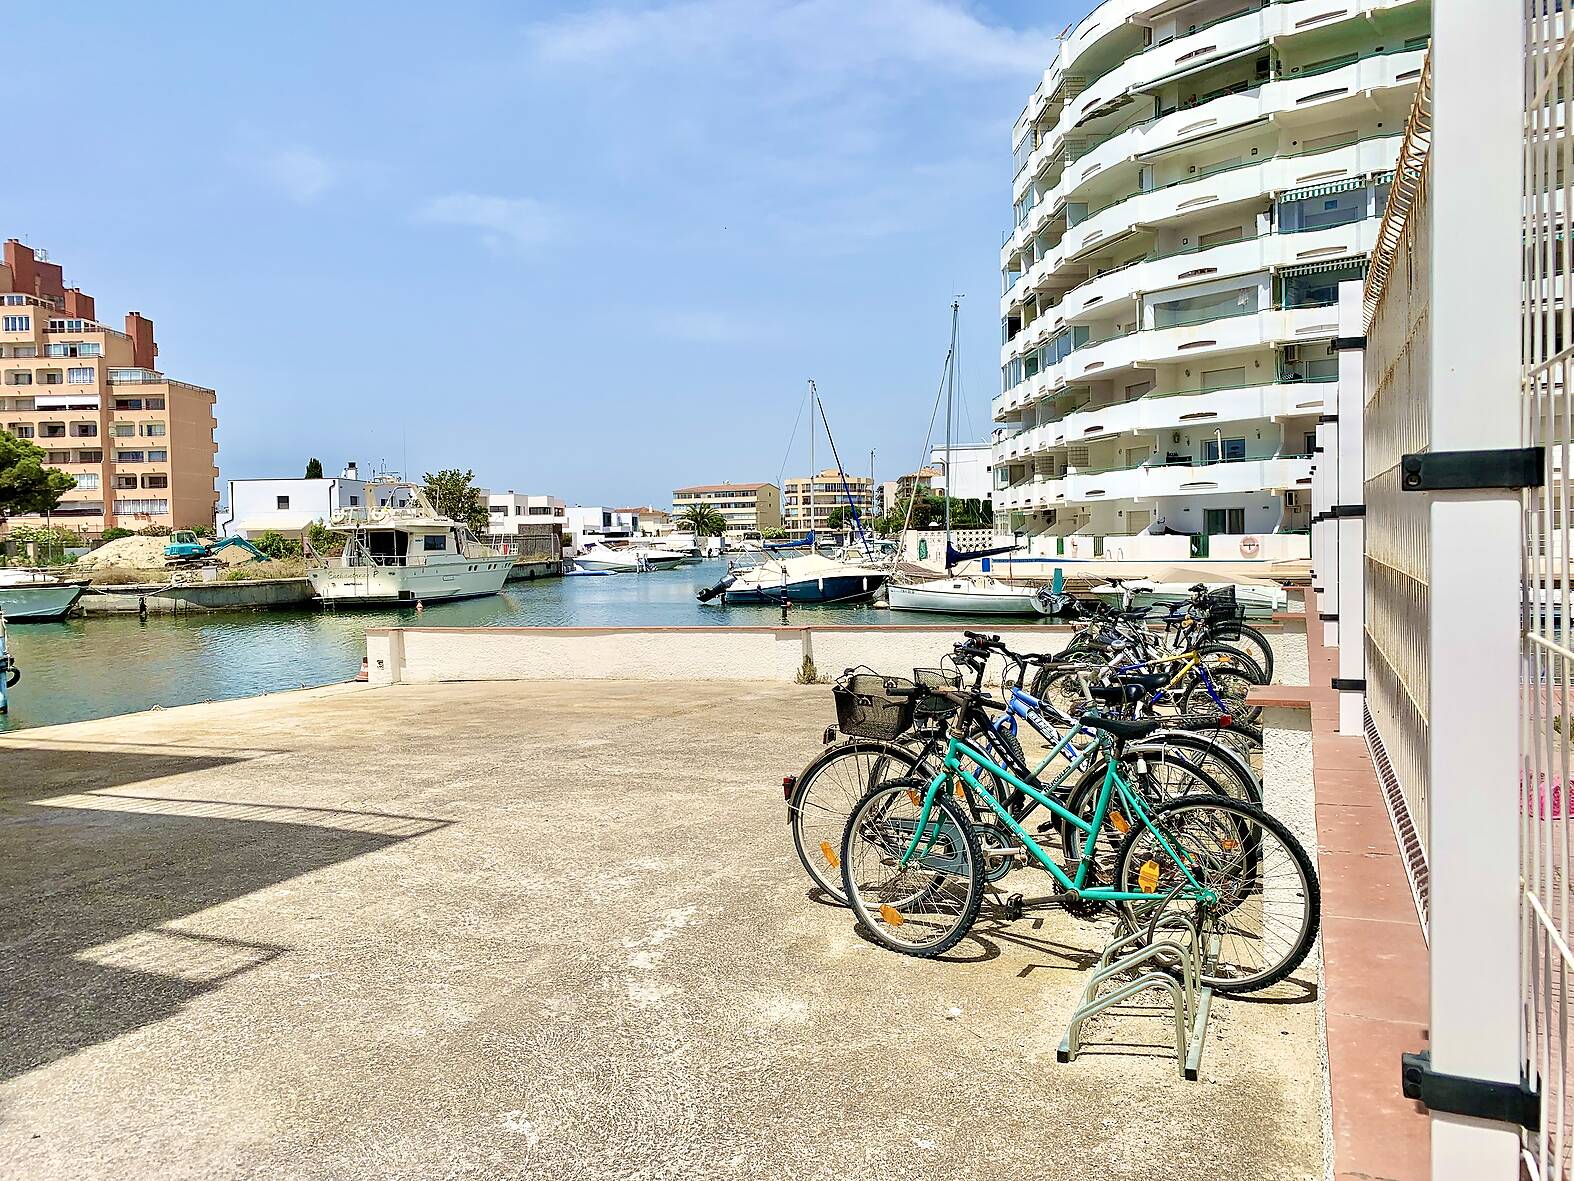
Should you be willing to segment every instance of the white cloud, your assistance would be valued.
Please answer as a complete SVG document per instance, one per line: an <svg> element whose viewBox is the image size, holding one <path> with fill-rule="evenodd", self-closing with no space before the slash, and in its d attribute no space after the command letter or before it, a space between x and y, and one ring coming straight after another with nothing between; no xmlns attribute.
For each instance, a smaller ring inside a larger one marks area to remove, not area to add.
<svg viewBox="0 0 1574 1181"><path fill-rule="evenodd" d="M632 11L607 8L538 23L528 29L531 45L540 60L579 64L629 55L647 61L665 58L691 59L735 54L754 47L837 70L908 64L970 72L1039 71L1051 64L1056 42L1050 29L1026 31L988 24L958 5L940 0L783 0L677 0L673 3Z"/></svg>
<svg viewBox="0 0 1574 1181"><path fill-rule="evenodd" d="M252 161L252 170L264 180L297 204L310 204L341 180L340 169L331 161L309 148L292 146L265 151Z"/></svg>
<svg viewBox="0 0 1574 1181"><path fill-rule="evenodd" d="M540 246L556 238L563 228L563 218L543 202L530 198L516 198L469 193L454 193L430 199L414 213L414 220L420 223L471 228L482 232L483 241L494 248L509 246L524 248Z"/></svg>

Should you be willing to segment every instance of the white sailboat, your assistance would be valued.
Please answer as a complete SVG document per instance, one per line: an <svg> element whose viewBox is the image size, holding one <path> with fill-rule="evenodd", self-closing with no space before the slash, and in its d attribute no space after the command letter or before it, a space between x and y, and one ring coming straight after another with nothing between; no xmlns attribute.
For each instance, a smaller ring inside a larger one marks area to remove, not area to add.
<svg viewBox="0 0 1574 1181"><path fill-rule="evenodd" d="M1006 583L986 572L975 575L956 575L952 569L962 562L1010 551L1010 546L974 552L958 552L951 544L951 494L953 409L958 343L959 302L952 302L951 344L946 359L945 381L946 399L946 487L944 496L946 577L915 581L892 580L885 589L890 609L968 615L1013 616L1050 614L1053 598L1047 588L1020 586Z"/></svg>

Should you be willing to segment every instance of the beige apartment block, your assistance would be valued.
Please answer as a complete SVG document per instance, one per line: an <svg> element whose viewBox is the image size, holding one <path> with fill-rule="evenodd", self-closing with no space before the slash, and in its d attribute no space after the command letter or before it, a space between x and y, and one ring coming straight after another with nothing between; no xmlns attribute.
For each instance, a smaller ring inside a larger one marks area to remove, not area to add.
<svg viewBox="0 0 1574 1181"><path fill-rule="evenodd" d="M721 483L678 488L673 491L672 517L677 518L688 508L701 505L715 509L727 522L726 536L739 537L744 533L780 529L783 525L781 491L772 483Z"/></svg>
<svg viewBox="0 0 1574 1181"><path fill-rule="evenodd" d="M214 524L217 501L215 391L168 378L158 368L152 320L135 311L126 314L124 332L98 322L92 297L64 285L62 267L14 239L6 241L0 271L0 427L45 449L47 463L71 474L78 483L51 516L53 523L88 532L159 525L182 528ZM40 524L43 518L17 516L9 524Z"/></svg>
<svg viewBox="0 0 1574 1181"><path fill-rule="evenodd" d="M870 477L845 475L836 469L825 469L813 477L792 478L785 481L783 489L783 527L790 538L801 538L811 531L826 531L828 518L833 510L847 505L850 499L861 515L872 516L874 507L874 486Z"/></svg>

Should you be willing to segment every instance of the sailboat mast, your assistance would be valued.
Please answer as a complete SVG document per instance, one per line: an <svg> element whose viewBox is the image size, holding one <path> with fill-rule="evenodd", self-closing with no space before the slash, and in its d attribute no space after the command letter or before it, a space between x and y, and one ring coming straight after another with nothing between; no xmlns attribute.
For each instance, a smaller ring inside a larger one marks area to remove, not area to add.
<svg viewBox="0 0 1574 1181"><path fill-rule="evenodd" d="M944 518L946 556L945 560L946 568L950 570L951 530L951 511L949 489L952 466L952 432L953 404L958 326L959 301L953 301L952 310L951 339L948 357L946 391L945 457Z"/></svg>
<svg viewBox="0 0 1574 1181"><path fill-rule="evenodd" d="M818 401L815 383L811 378L808 383L810 419L809 452L809 475L806 495L807 501L808 526L807 537L814 538L815 480L814 447L815 435L815 415Z"/></svg>

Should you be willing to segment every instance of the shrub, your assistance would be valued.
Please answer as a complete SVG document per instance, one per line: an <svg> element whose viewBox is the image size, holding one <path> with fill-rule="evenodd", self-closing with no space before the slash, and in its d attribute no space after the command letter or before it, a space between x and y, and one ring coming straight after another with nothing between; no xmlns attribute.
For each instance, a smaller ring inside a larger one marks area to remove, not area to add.
<svg viewBox="0 0 1574 1181"><path fill-rule="evenodd" d="M300 556L301 551L300 542L283 536L276 531L268 530L253 540L253 544L270 559L275 559Z"/></svg>
<svg viewBox="0 0 1574 1181"><path fill-rule="evenodd" d="M105 543L134 535L132 530L120 527L112 527L104 531L101 537L101 541Z"/></svg>
<svg viewBox="0 0 1574 1181"><path fill-rule="evenodd" d="M171 535L172 531L169 526L158 524L151 524L141 528L136 531L137 535L153 537L166 537Z"/></svg>

